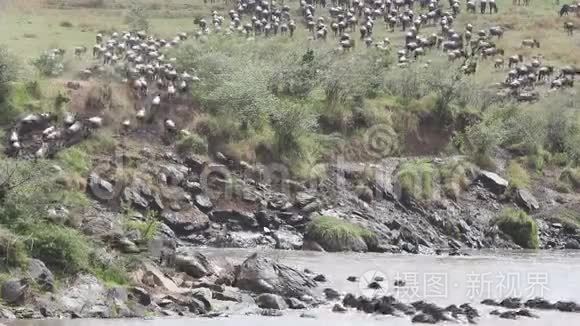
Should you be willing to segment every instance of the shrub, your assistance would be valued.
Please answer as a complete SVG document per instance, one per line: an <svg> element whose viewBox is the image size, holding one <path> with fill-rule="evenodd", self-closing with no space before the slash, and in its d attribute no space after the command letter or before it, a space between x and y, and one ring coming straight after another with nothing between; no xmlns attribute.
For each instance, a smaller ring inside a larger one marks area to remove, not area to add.
<svg viewBox="0 0 580 326"><path fill-rule="evenodd" d="M46 263L50 268L66 273L74 273L82 271L88 271L90 267L90 256L91 248L87 238L74 229L56 225L40 223L35 225L30 228L31 238L26 241L29 246L31 251L31 256L39 259Z"/></svg>
<svg viewBox="0 0 580 326"><path fill-rule="evenodd" d="M494 222L502 232L511 237L514 242L515 243L524 248L537 249L539 245L538 228L535 220L524 211L519 209L508 208L503 210Z"/></svg>
<svg viewBox="0 0 580 326"><path fill-rule="evenodd" d="M96 257L97 253L92 251L90 255L91 259L91 272L98 278L103 282L108 285L113 286L125 285L130 282L130 278L128 274L127 269L123 261L119 259L115 259L105 264Z"/></svg>
<svg viewBox="0 0 580 326"><path fill-rule="evenodd" d="M401 197L405 202L413 199L426 201L433 198L433 189L436 172L431 162L419 160L417 161L412 161L403 163L400 168L396 176L400 189Z"/></svg>
<svg viewBox="0 0 580 326"><path fill-rule="evenodd" d="M67 21L61 21L59 25L64 28L69 28L73 27L73 24L71 22Z"/></svg>
<svg viewBox="0 0 580 326"><path fill-rule="evenodd" d="M580 190L580 168L574 168L568 167L561 172L559 179L561 182L566 184L570 186L570 188L575 190L576 191Z"/></svg>
<svg viewBox="0 0 580 326"><path fill-rule="evenodd" d="M4 48L5 47L0 46L0 107L5 100L10 89L10 83L16 80L18 73L19 64L14 56Z"/></svg>
<svg viewBox="0 0 580 326"><path fill-rule="evenodd" d="M184 155L187 154L207 154L208 150L208 146L206 141L196 133L192 133L182 137L176 142L176 148L177 152Z"/></svg>
<svg viewBox="0 0 580 326"><path fill-rule="evenodd" d="M27 254L25 245L21 238L8 230L0 227L0 272L2 269L2 267L23 267L27 260Z"/></svg>
<svg viewBox="0 0 580 326"><path fill-rule="evenodd" d="M457 199L461 191L465 190L469 186L470 180L470 175L472 175L471 166L468 162L461 160L453 160L448 162L439 169L443 190L447 196L453 199Z"/></svg>
<svg viewBox="0 0 580 326"><path fill-rule="evenodd" d="M48 52L44 52L37 58L32 60L32 64L38 71L41 75L49 77L56 77L62 74L65 68L64 64L64 60L63 56Z"/></svg>
<svg viewBox="0 0 580 326"><path fill-rule="evenodd" d="M546 220L556 223L561 223L565 230L570 231L568 232L575 233L580 227L580 211L576 208L577 209L569 208L563 208L551 211L546 214Z"/></svg>
<svg viewBox="0 0 580 326"><path fill-rule="evenodd" d="M87 176L89 171L91 167L91 161L89 155L84 151L78 147L72 147L58 153L57 158L63 164L65 169L78 174L82 176Z"/></svg>
<svg viewBox="0 0 580 326"><path fill-rule="evenodd" d="M528 173L525 168L523 168L520 164L515 161L511 161L509 164L506 172L511 190L528 188L530 185L530 177Z"/></svg>
<svg viewBox="0 0 580 326"><path fill-rule="evenodd" d="M318 243L327 251L341 251L356 250L360 248L360 244L366 244L367 248L371 250L376 247L377 243L376 237L374 233L358 225L334 217L326 216L322 216L313 220L307 225L305 237Z"/></svg>

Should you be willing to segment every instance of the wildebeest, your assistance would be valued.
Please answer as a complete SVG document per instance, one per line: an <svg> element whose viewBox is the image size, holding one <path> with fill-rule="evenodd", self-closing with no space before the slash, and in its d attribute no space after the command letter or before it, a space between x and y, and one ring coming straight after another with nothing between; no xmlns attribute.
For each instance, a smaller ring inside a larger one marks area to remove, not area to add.
<svg viewBox="0 0 580 326"><path fill-rule="evenodd" d="M575 28L574 24L571 22L565 22L564 25L565 30L566 30L568 35L572 36Z"/></svg>
<svg viewBox="0 0 580 326"><path fill-rule="evenodd" d="M522 47L539 48L540 48L540 43L537 39L533 38L531 39L526 39L522 40L521 45Z"/></svg>

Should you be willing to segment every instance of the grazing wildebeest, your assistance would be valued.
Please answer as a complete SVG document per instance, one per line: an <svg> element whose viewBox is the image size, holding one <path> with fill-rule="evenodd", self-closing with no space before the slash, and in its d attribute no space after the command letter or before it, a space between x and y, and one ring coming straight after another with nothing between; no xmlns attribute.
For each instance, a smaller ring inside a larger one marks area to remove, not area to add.
<svg viewBox="0 0 580 326"><path fill-rule="evenodd" d="M522 47L539 48L540 48L540 43L537 39L533 38L531 39L526 39L522 40L521 45Z"/></svg>
<svg viewBox="0 0 580 326"><path fill-rule="evenodd" d="M574 24L571 22L566 22L564 23L564 27L566 30L568 35L572 36L575 28Z"/></svg>

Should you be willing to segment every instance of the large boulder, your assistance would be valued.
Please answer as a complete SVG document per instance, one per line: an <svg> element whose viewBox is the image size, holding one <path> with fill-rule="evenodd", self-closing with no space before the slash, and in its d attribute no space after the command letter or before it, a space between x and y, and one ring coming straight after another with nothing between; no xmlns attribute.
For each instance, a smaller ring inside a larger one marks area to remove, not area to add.
<svg viewBox="0 0 580 326"><path fill-rule="evenodd" d="M0 297L5 303L12 304L21 304L24 302L27 292L28 288L28 284L23 280L8 280L3 283L0 290Z"/></svg>
<svg viewBox="0 0 580 326"><path fill-rule="evenodd" d="M285 265L277 263L266 257L261 256L257 253L252 254L240 267L236 279L236 286L241 289L251 291L257 293L271 293L281 295L287 297L294 297L299 298L305 295L312 295L311 289L315 287L316 283L303 273L295 269Z"/></svg>
<svg viewBox="0 0 580 326"><path fill-rule="evenodd" d="M48 291L52 291L54 288L54 277L52 273L46 266L43 262L37 259L30 259L28 267L28 273L31 278L35 281L37 285L39 285L42 290Z"/></svg>
<svg viewBox="0 0 580 326"><path fill-rule="evenodd" d="M263 293L256 298L256 302L258 306L259 307L265 309L271 309L282 310L287 308L287 306L284 300L281 296L274 294L267 293Z"/></svg>
<svg viewBox="0 0 580 326"><path fill-rule="evenodd" d="M256 218L253 213L246 212L238 210L230 209L232 210L214 210L210 215L210 220L217 223L228 224L232 225L233 224L237 225L242 228L249 228L254 229L258 227L258 224Z"/></svg>
<svg viewBox="0 0 580 326"><path fill-rule="evenodd" d="M106 303L108 301L107 296L107 288L97 279L91 275L79 275L72 283L71 285L58 293L58 304L63 311L77 316L89 318L89 317L110 318L113 313Z"/></svg>
<svg viewBox="0 0 580 326"><path fill-rule="evenodd" d="M487 171L481 171L478 176L477 179L483 186L495 194L500 195L504 193L507 189L509 182L495 173Z"/></svg>
<svg viewBox="0 0 580 326"><path fill-rule="evenodd" d="M185 273L195 278L199 278L213 274L213 268L210 262L206 256L198 252L189 253L191 252L180 252L176 254L175 261L176 269Z"/></svg>
<svg viewBox="0 0 580 326"><path fill-rule="evenodd" d="M541 207L536 199L528 190L524 189L517 189L515 192L515 200L517 204L528 212L531 212L539 209Z"/></svg>
<svg viewBox="0 0 580 326"><path fill-rule="evenodd" d="M174 164L168 164L162 166L160 170L161 174L165 175L165 179L167 180L167 184L172 185L179 185L184 179L188 175L189 170L186 166Z"/></svg>
<svg viewBox="0 0 580 326"><path fill-rule="evenodd" d="M303 244L303 236L299 233L288 230L278 230L273 233L273 237L276 241L276 249L283 249L288 250L301 249Z"/></svg>
<svg viewBox="0 0 580 326"><path fill-rule="evenodd" d="M191 234L195 232L200 231L206 230L209 226L209 219L207 215L196 208L193 208L187 211L178 212L168 211L163 212L161 216L164 222L174 231L176 235L183 236Z"/></svg>
<svg viewBox="0 0 580 326"><path fill-rule="evenodd" d="M115 197L115 187L108 181L102 178L94 172L90 174L89 179L88 185L91 192L97 200L105 201L109 201Z"/></svg>

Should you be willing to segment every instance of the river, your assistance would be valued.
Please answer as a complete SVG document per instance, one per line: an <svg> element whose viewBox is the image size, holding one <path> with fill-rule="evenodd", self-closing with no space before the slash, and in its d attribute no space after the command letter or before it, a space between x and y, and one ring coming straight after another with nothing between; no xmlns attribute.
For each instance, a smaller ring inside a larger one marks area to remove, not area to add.
<svg viewBox="0 0 580 326"><path fill-rule="evenodd" d="M454 257L440 256L394 255L343 253L325 253L298 251L265 251L264 253L283 263L302 269L306 268L325 275L329 280L321 288L330 287L346 292L370 295L377 294L392 294L405 303L422 299L441 305L471 303L480 311L479 325L580 325L580 314L551 311L533 311L541 318L535 319L522 317L516 321L504 320L488 314L493 308L480 305L480 301L487 298L502 299L509 296L517 296L527 298L541 296L552 301L569 300L580 302L580 253L563 251L524 252L520 251L482 252L473 252L471 256ZM377 316L351 311L345 314L332 313L330 305L308 311L317 318L300 318L300 312L288 311L281 317L246 316L233 314L226 318L219 318L136 320L77 320L15 321L7 324L17 326L140 326L159 325L163 326L202 325L214 326L231 325L249 326L270 325L275 321L278 326L311 325L385 325L411 325L410 317ZM242 262L252 251L235 249L205 249L205 253L211 256L225 256L236 262ZM369 290L365 284L378 275L384 278L382 290ZM393 287L394 280L405 280L405 287ZM355 282L347 281L348 276L356 276L361 281Z"/></svg>

